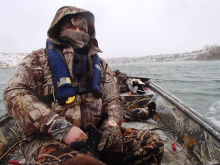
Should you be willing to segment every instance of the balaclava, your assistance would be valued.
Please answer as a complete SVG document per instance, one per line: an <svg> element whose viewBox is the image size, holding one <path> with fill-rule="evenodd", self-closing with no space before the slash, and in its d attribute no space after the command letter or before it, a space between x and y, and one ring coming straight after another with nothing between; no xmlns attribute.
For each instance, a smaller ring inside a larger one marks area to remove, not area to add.
<svg viewBox="0 0 220 165"><path fill-rule="evenodd" d="M77 49L82 48L87 45L88 45L90 37L88 33L88 25L87 21L82 15L78 14L74 15L70 15L65 17L61 20L60 33L60 39L62 42L66 42L72 45L74 49ZM83 32L77 32L72 29L73 27L77 26L85 31L85 33Z"/></svg>

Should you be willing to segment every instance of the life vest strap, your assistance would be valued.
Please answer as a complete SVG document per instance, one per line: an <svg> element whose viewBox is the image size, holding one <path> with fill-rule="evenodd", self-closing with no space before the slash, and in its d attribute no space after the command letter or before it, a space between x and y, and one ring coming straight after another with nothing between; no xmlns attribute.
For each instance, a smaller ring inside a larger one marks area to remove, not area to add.
<svg viewBox="0 0 220 165"><path fill-rule="evenodd" d="M48 103L54 102L55 101L56 103L57 99L54 93L52 94L51 94L44 96L41 95L37 97L40 99L40 100L47 104ZM92 89L85 86L80 87L76 86L74 86L75 93L80 95L86 93L92 93Z"/></svg>
<svg viewBox="0 0 220 165"><path fill-rule="evenodd" d="M48 56L48 62L50 67L55 93L57 98L53 98L54 101L58 101L60 105L72 103L75 98L75 94L80 94L92 92L98 100L101 96L101 86L100 88L101 80L101 69L102 71L100 60L97 52L94 56L92 60L92 71L93 69L92 77L91 88L85 87L72 86L71 80L71 76L67 67L67 65L63 56L60 46L55 44L48 40L47 41L47 49L46 49ZM84 69L87 70L85 65L81 62L79 66L77 64L74 59L74 65L79 67L73 68L74 75L76 70ZM80 75L85 73L81 72L80 71ZM47 99L51 102L52 99ZM83 61L87 63L87 62L88 61L84 60ZM84 57L80 55L79 57ZM86 55L86 59L88 60L87 57ZM48 96L49 98L52 96Z"/></svg>

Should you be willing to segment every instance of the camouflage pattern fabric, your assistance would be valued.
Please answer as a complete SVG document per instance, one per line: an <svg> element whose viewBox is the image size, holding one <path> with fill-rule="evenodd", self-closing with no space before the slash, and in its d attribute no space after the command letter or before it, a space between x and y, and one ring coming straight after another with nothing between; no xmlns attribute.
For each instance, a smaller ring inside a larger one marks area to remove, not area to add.
<svg viewBox="0 0 220 165"><path fill-rule="evenodd" d="M39 96L46 96L54 93L51 71L47 59L48 58L44 48L33 52L24 58L22 62L18 65L14 73L8 83L4 92L4 100L5 106L8 112L24 129L24 136L27 136L32 133L41 133L46 134L57 140L61 141L71 127L76 126L84 130L87 124L91 123L100 128L103 119L92 117L96 115L100 115L105 112L108 113L109 117L114 118L118 125L121 125L123 114L120 96L115 79L107 63L102 59L100 59L101 65L101 87L102 96L100 99L96 99L93 93L86 93L79 95L77 94L74 101L70 104L60 105L55 101L46 104L43 99L41 101ZM91 87L91 79L93 71L92 66L92 56L101 51L96 43L96 45L91 44L91 47L88 52L89 70L89 74L83 76L80 81L73 75L74 55L74 48L64 45L61 50L72 80L72 85L82 87L80 86ZM86 17L88 24L90 36L95 37L94 25L90 23L94 21L87 19L94 16L91 13L84 10L73 7L62 7L57 13L48 31L48 36L53 42L57 39L51 34L58 28L59 20L65 16L78 13L88 13ZM62 125L63 130L58 130L56 125Z"/></svg>
<svg viewBox="0 0 220 165"><path fill-rule="evenodd" d="M70 28L74 28L76 26L80 27L82 29L87 33L88 33L88 24L86 19L81 15L75 15L73 16L69 15L71 16L66 16L66 17L62 19L62 21L60 25L60 30L61 32L65 30L66 29Z"/></svg>
<svg viewBox="0 0 220 165"><path fill-rule="evenodd" d="M24 141L24 143L22 147L22 149L25 159L26 157L26 161L25 163L30 165L37 164L49 164L47 165L59 164L63 161L67 160L77 155L78 151L71 150L66 144L53 139L48 137L42 136L43 137L39 137L35 140L30 140L30 142L26 141Z"/></svg>
<svg viewBox="0 0 220 165"><path fill-rule="evenodd" d="M164 150L163 142L160 138L155 132L147 130L139 130L128 128L123 128L121 129L123 144L123 153L108 153L100 152L100 155L98 159L107 164L112 165L124 164L128 165L149 164L154 163L159 164L162 159ZM23 146L24 155L27 159L26 164L32 165L39 164L49 164L47 165L61 164L66 161L72 158L73 160L79 153L79 151L73 150L63 143L52 139L47 137L39 137L39 138L31 140L28 142L26 141ZM91 164L98 160L91 159L85 163ZM83 160L78 162L79 164L83 162Z"/></svg>
<svg viewBox="0 0 220 165"><path fill-rule="evenodd" d="M110 119L115 121L119 127L121 126L123 115L122 103L116 80L107 63L102 59L100 59L101 67L101 89L102 95L100 99L96 99L93 93L89 93L77 94L74 101L70 104L60 105L57 101L49 102L42 100L40 96L46 96L54 93L51 71L48 62L48 57L44 48L34 51L24 58L22 62L18 65L14 73L5 88L3 97L6 109L9 115L13 117L21 128L25 128L22 136L23 140L28 139L30 135L35 134L35 140L24 141L23 150L25 156L30 164L37 164L45 162L51 162L51 164L56 164L75 156L78 152L71 149L62 141L68 131L74 126L79 127L84 131L89 122L98 128L100 128L104 122ZM71 77L71 82L73 86L84 87L91 87L91 79L93 71L92 66L92 60L95 54L102 51L98 48L98 43L95 37L94 18L93 14L88 11L74 7L62 7L57 12L48 31L48 37L54 44L60 44L62 54L65 61ZM62 44L59 39L60 22L63 17L76 14L82 14L88 22L88 33L90 36L90 48L88 52L89 72L79 80L73 75L74 57L74 49L70 46ZM135 158L148 159L160 162L156 158L155 153L158 153L158 146L153 144L160 138L156 135L152 135L139 137L141 132L132 132L124 137L124 148L125 154L131 153ZM152 138L158 139L148 142L155 152L149 153L142 152L146 147L145 141ZM104 113L108 113L109 118L104 120L95 116L100 116ZM138 155L136 151L138 146L142 155ZM142 140L136 140L142 137ZM125 79L126 75L122 75ZM127 161L127 158L123 159ZM136 145L131 145L131 143Z"/></svg>
<svg viewBox="0 0 220 165"><path fill-rule="evenodd" d="M164 150L164 146L163 142L159 136L154 132L149 130L140 130L129 128L122 128L123 144L123 153L121 153L122 157L122 158L117 160L121 160L121 164L125 164L130 165L128 164L137 165L151 164L153 163L160 164L161 161L163 157ZM120 158L120 155L118 155L118 158ZM116 163L111 163L114 164Z"/></svg>
<svg viewBox="0 0 220 165"><path fill-rule="evenodd" d="M110 153L117 152L123 152L122 139L122 135L120 130L120 126L117 125L114 120L109 120L109 121L102 125L100 129L102 132L102 137L100 141L98 146L98 150L101 151Z"/></svg>
<svg viewBox="0 0 220 165"><path fill-rule="evenodd" d="M97 50L98 46L98 42L96 41L95 34L94 17L94 15L90 12L84 9L76 8L78 7L68 6L63 6L65 7L61 7L57 12L51 24L47 33L48 34L48 38L54 43L58 44L62 44L59 39L59 34L61 29L60 28L60 21L62 21L64 17L66 17L72 15L76 15L80 14L81 15L86 19L88 26L88 33L92 39L90 44L92 47L96 47Z"/></svg>
<svg viewBox="0 0 220 165"><path fill-rule="evenodd" d="M123 93L123 92L127 92L129 90L128 87L127 83L126 82L128 78L128 76L127 75L123 73L118 70L114 71L113 73L116 79L118 85L119 91Z"/></svg>

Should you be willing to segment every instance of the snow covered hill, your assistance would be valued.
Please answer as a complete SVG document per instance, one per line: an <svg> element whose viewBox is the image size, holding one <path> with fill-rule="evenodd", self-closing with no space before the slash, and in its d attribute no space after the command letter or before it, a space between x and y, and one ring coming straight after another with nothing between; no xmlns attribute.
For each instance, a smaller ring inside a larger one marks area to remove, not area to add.
<svg viewBox="0 0 220 165"><path fill-rule="evenodd" d="M155 55L139 57L125 57L121 58L109 59L106 60L109 64L118 63L118 64L123 63L140 63L153 62L157 62L174 61L192 60L194 60L201 51L197 51L195 52L188 53L174 54L169 54Z"/></svg>
<svg viewBox="0 0 220 165"><path fill-rule="evenodd" d="M203 49L196 51L183 53L175 54L169 54L155 55L139 57L127 57L110 59L106 59L106 61L110 64L118 64L133 63L137 63L156 62L170 62L181 61L192 60L201 61L216 60L220 60L220 46L219 46L213 45L215 46L207 46Z"/></svg>
<svg viewBox="0 0 220 165"><path fill-rule="evenodd" d="M0 53L0 68L12 68L17 66L27 54L28 53Z"/></svg>
<svg viewBox="0 0 220 165"><path fill-rule="evenodd" d="M176 62L174 61L194 60L200 61L205 60L220 60L220 46L214 45L210 46L207 46L200 50L196 51L183 53L175 54L169 54L155 55L139 57L128 57L109 59L104 59L110 64L114 64L133 63L137 63L156 62L162 62L171 61ZM0 53L0 68L11 68L16 67L27 54L28 53Z"/></svg>

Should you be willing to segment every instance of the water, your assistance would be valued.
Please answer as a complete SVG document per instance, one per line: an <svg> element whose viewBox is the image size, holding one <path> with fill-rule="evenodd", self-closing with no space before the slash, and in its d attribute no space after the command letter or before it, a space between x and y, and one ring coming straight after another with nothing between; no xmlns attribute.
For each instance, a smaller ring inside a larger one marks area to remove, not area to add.
<svg viewBox="0 0 220 165"><path fill-rule="evenodd" d="M154 82L183 101L185 103L194 109L198 112L203 116L209 119L218 126L220 127L220 61L200 62L188 62L159 62L155 63L135 64L111 64L110 67L113 70L119 69L121 71L129 75L141 77L151 77ZM2 95L5 86L13 71L13 69L0 69L0 73L1 77L0 82L0 92L1 96L0 101L0 114L5 113L5 109L3 104Z"/></svg>
<svg viewBox="0 0 220 165"><path fill-rule="evenodd" d="M1 76L0 83L0 97L1 95L0 100L0 115L5 113L6 112L5 109L3 101L3 92L7 83L7 82L11 76L14 70L15 69L0 69L0 78Z"/></svg>
<svg viewBox="0 0 220 165"><path fill-rule="evenodd" d="M159 62L155 63L135 64L111 64L110 67L113 70L119 69L120 71L128 74L129 75L141 77L151 77L153 82L154 82L170 93L174 95L178 98L201 114L203 116L207 118L220 127L220 61L199 62L193 61L187 61L185 62Z"/></svg>

